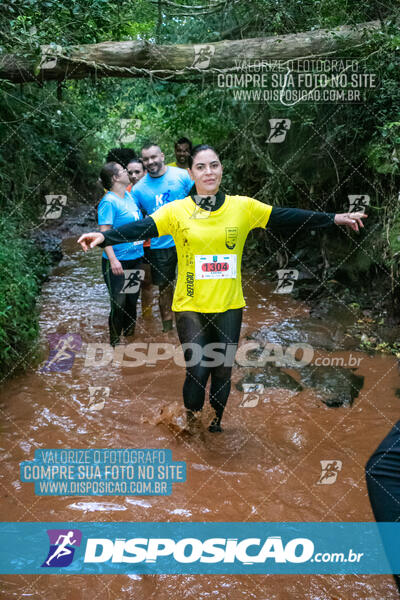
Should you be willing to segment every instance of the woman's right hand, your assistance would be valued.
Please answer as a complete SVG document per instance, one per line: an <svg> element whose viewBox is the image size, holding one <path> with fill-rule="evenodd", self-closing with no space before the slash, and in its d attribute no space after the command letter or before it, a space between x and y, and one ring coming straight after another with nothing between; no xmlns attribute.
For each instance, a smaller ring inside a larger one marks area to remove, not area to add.
<svg viewBox="0 0 400 600"><path fill-rule="evenodd" d="M81 246L85 253L89 250L102 243L105 239L103 234L99 232L91 232L83 235L78 239L78 242Z"/></svg>

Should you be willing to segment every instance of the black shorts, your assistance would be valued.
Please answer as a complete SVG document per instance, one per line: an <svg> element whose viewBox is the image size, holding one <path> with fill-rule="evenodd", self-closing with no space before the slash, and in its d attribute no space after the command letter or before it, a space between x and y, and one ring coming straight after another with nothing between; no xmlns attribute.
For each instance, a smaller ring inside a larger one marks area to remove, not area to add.
<svg viewBox="0 0 400 600"><path fill-rule="evenodd" d="M169 284L174 282L176 274L177 259L176 246L164 249L152 249L148 247L144 247L144 261L150 265L151 269L152 283L158 286L164 287Z"/></svg>

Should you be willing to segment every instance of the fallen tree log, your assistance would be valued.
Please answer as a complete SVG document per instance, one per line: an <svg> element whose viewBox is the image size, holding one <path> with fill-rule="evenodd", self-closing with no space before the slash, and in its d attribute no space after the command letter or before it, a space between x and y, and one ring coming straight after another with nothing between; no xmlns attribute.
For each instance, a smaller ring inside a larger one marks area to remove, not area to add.
<svg viewBox="0 0 400 600"><path fill-rule="evenodd" d="M277 60L282 61L304 57L326 56L355 46L363 42L370 32L381 28L380 21L373 21L353 26L343 26L330 30L324 29L272 37L235 40L227 40L205 44L157 45L142 41L107 42L64 48L57 46L43 46L41 61L24 58L11 54L0 57L0 79L6 79L18 83L49 80L80 79L94 74L99 77L155 77L174 81L196 79L220 71L238 68L238 63L245 61Z"/></svg>

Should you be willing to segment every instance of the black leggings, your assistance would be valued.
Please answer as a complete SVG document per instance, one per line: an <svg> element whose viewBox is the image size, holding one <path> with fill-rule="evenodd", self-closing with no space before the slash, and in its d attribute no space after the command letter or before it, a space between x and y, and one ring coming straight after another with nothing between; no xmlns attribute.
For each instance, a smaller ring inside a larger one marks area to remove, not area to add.
<svg viewBox="0 0 400 600"><path fill-rule="evenodd" d="M120 262L124 271L131 270L136 271L131 278L131 285L127 284L124 275L114 275L111 269L109 260L102 257L102 269L105 282L107 286L110 297L111 308L109 315L109 324L110 342L113 346L120 342L120 334L133 335L135 328L137 312L137 303L140 291L140 280L139 273L142 268L142 259L130 260L121 260ZM129 290L127 293L125 289Z"/></svg>
<svg viewBox="0 0 400 600"><path fill-rule="evenodd" d="M398 421L394 427L384 439L367 462L366 469L366 478L368 491L371 504L374 514L376 520L385 522L400 521L400 421ZM400 575L394 575L395 580L400 592Z"/></svg>
<svg viewBox="0 0 400 600"><path fill-rule="evenodd" d="M230 392L232 368L239 338L242 319L242 308L228 310L222 313L201 313L189 311L176 313L176 325L180 341L183 347L186 364L186 376L183 388L184 405L189 410L194 412L199 411L203 408L205 397L205 390L209 376L211 375L211 384L209 397L211 406L215 409L216 417L220 422ZM211 347L205 348L209 344L219 344L214 347L216 353L211 357Z"/></svg>

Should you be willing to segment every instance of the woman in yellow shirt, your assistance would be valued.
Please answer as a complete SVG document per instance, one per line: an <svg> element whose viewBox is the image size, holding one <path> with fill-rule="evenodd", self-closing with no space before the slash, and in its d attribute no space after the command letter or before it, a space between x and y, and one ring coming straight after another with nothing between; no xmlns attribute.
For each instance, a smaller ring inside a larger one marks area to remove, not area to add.
<svg viewBox="0 0 400 600"><path fill-rule="evenodd" d="M178 276L172 307L175 312L177 330L186 361L186 376L183 388L183 397L190 425L204 405L206 383L211 376L210 401L215 413L208 431L221 432L221 421L230 390L232 368L239 338L244 302L241 281L241 260L245 241L250 230L268 225L279 227L315 228L336 225L346 225L357 232L363 226L362 219L367 216L362 213L338 214L274 207L245 196L229 196L219 191L223 169L216 150L207 145L199 145L193 149L189 164L195 187L188 197L168 203L143 220L101 233L94 232L82 235L78 241L85 251L98 245L102 247L171 233L176 244L178 259Z"/></svg>

